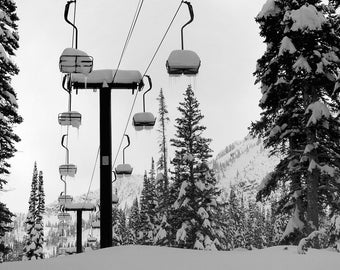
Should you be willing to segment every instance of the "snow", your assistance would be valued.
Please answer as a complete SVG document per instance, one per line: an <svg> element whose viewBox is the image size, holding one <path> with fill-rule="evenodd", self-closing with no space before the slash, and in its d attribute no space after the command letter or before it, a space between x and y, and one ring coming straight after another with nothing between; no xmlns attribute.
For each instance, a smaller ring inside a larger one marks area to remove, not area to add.
<svg viewBox="0 0 340 270"><path fill-rule="evenodd" d="M209 215L203 207L201 207L197 210L199 211L197 212L199 216L203 219L205 219L209 218Z"/></svg>
<svg viewBox="0 0 340 270"><path fill-rule="evenodd" d="M86 76L82 74L73 74L71 78L71 83L80 83L86 85L97 84L101 86L110 84L114 83L115 84L140 84L142 81L142 76L140 72L135 70L123 70L119 69L118 72L113 69L102 69L100 70L94 70Z"/></svg>
<svg viewBox="0 0 340 270"><path fill-rule="evenodd" d="M180 207L180 202L179 202L186 193L186 188L188 187L188 183L187 181L183 181L181 185L181 186L178 197L174 204L174 208L177 209Z"/></svg>
<svg viewBox="0 0 340 270"><path fill-rule="evenodd" d="M130 164L121 164L117 165L117 166L115 170L117 175L127 174L128 175L132 173L133 169Z"/></svg>
<svg viewBox="0 0 340 270"><path fill-rule="evenodd" d="M292 40L288 37L286 36L282 39L281 44L279 51L279 56L283 55L284 52L288 52L292 54L296 52L296 49L293 43L292 44Z"/></svg>
<svg viewBox="0 0 340 270"><path fill-rule="evenodd" d="M314 5L308 5L306 4L296 10L292 10L290 14L286 14L285 16L287 19L291 19L293 20L293 24L291 28L292 31L305 30L321 30L322 26L326 21L325 17L324 16L321 12L317 11Z"/></svg>
<svg viewBox="0 0 340 270"><path fill-rule="evenodd" d="M263 6L260 12L256 17L257 19L266 18L270 16L274 16L280 12L280 8L275 4L275 0L267 0L267 1Z"/></svg>
<svg viewBox="0 0 340 270"><path fill-rule="evenodd" d="M282 236L281 235L281 240L283 239L290 234L294 232L295 228L296 229L301 231L303 229L304 225L304 223L300 220L299 215L298 207L297 209L296 207L292 216L288 222L288 223Z"/></svg>
<svg viewBox="0 0 340 270"><path fill-rule="evenodd" d="M43 270L78 269L87 270L100 269L149 270L157 269L168 270L181 269L204 270L210 269L217 270L235 269L244 270L299 270L303 269L314 270L333 270L339 268L340 257L339 253L322 250L311 249L304 255L298 255L296 246L279 246L261 250L245 251L233 251L223 252L213 251L191 250L161 247L143 246L121 246L119 247L108 248L70 256L61 256L57 258L32 261L13 262L1 264L1 270Z"/></svg>
<svg viewBox="0 0 340 270"><path fill-rule="evenodd" d="M75 211L81 209L85 211L93 211L97 208L96 207L94 204L90 203L81 202L79 203L70 203L65 206L65 210L68 211Z"/></svg>
<svg viewBox="0 0 340 270"><path fill-rule="evenodd" d="M322 117L325 117L327 120L330 116L330 112L326 105L323 103L319 101L317 101L315 102L310 104L307 108L305 113L308 114L306 113L312 112L312 113L307 123L307 127L313 124L315 125L318 121L320 121Z"/></svg>
<svg viewBox="0 0 340 270"><path fill-rule="evenodd" d="M301 55L294 64L293 67L296 72L301 71L299 70L304 70L308 73L310 73L312 70L307 60Z"/></svg>
<svg viewBox="0 0 340 270"><path fill-rule="evenodd" d="M197 74L201 63L201 61L199 57L194 51L186 50L175 50L170 53L170 54L168 59L166 63L167 69L169 74L190 74L192 75Z"/></svg>

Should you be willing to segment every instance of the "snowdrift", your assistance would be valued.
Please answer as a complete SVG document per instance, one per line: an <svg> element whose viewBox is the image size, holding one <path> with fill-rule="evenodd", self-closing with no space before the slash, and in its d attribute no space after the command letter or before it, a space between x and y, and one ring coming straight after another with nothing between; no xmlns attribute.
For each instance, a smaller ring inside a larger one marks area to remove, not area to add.
<svg viewBox="0 0 340 270"><path fill-rule="evenodd" d="M325 270L338 269L340 262L340 253L323 250L316 250L310 249L307 254L303 255L297 254L297 246L291 246L287 247L281 246L253 251L239 250L227 252L216 252L189 250L161 247L139 246L123 246L93 251L81 254L36 261L28 261L8 263L4 263L0 265L0 270L46 270L70 270L79 269L83 270L104 269L137 270L185 270L237 270L273 270L299 270L305 269L312 270Z"/></svg>

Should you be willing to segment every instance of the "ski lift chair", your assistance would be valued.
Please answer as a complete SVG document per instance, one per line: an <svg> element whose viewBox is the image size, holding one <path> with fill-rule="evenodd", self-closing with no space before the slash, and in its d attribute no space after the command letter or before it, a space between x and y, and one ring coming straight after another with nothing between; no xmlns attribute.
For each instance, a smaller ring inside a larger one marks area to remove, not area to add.
<svg viewBox="0 0 340 270"><path fill-rule="evenodd" d="M132 174L133 169L130 164L125 164L125 150L130 144L130 139L128 135L126 134L124 135L127 137L128 143L123 149L123 164L119 164L115 169L115 172L117 176L130 175Z"/></svg>
<svg viewBox="0 0 340 270"><path fill-rule="evenodd" d="M81 124L81 115L79 112L73 111L67 111L69 112L65 112L58 114L58 121L61 126L72 126L78 128Z"/></svg>
<svg viewBox="0 0 340 270"><path fill-rule="evenodd" d="M89 56L84 51L78 50L78 30L76 26L68 18L69 8L72 3L76 4L76 1L68 1L65 6L64 17L65 21L72 26L75 34L75 48L66 48L62 53L59 60L59 68L62 73L77 73L88 74L92 71L93 65L93 57Z"/></svg>
<svg viewBox="0 0 340 270"><path fill-rule="evenodd" d="M64 142L65 142L65 138L69 135L65 134L62 137L61 144L63 148L65 148L67 156L66 164L62 165L59 166L59 172L61 177L66 176L74 177L77 172L77 168L76 165L72 164L69 164L69 151L67 147Z"/></svg>
<svg viewBox="0 0 340 270"><path fill-rule="evenodd" d="M77 49L71 48L66 48L62 53L59 60L59 68L62 73L75 73L88 74L92 71L93 65L93 57L88 55L88 54L83 51Z"/></svg>
<svg viewBox="0 0 340 270"><path fill-rule="evenodd" d="M76 165L72 164L64 164L59 166L59 172L61 176L67 176L74 177L77 171L77 169Z"/></svg>
<svg viewBox="0 0 340 270"><path fill-rule="evenodd" d="M152 86L152 82L150 76L146 75L147 79L148 77L149 85L149 89L143 93L143 112L136 113L133 117L133 125L137 131L145 129L152 129L155 124L156 120L156 119L152 113L150 112L145 112L145 94L151 90Z"/></svg>
<svg viewBox="0 0 340 270"><path fill-rule="evenodd" d="M58 201L60 205L65 205L71 203L73 201L73 197L69 195L64 194L66 195L61 194L58 198Z"/></svg>
<svg viewBox="0 0 340 270"><path fill-rule="evenodd" d="M91 223L92 230L93 229L99 229L100 227L100 220L98 219L94 221Z"/></svg>
<svg viewBox="0 0 340 270"><path fill-rule="evenodd" d="M88 236L87 241L89 243L96 243L97 242L97 238L92 236Z"/></svg>
<svg viewBox="0 0 340 270"><path fill-rule="evenodd" d="M166 63L166 67L169 75L180 75L182 74L187 75L197 75L201 64L201 61L198 55L194 51L188 50L184 50L183 31L184 27L185 27L192 22L194 18L194 14L193 9L191 3L184 1L183 3L187 4L189 10L190 16L190 20L186 24L182 26L181 31L181 50L175 50L171 52L168 59Z"/></svg>
<svg viewBox="0 0 340 270"><path fill-rule="evenodd" d="M65 212L62 212L57 215L57 216L60 221L67 222L72 220L70 219L72 219L70 214Z"/></svg>
<svg viewBox="0 0 340 270"><path fill-rule="evenodd" d="M118 205L119 200L117 192L117 188L115 191L116 192L112 194L112 204L116 205L117 203Z"/></svg>

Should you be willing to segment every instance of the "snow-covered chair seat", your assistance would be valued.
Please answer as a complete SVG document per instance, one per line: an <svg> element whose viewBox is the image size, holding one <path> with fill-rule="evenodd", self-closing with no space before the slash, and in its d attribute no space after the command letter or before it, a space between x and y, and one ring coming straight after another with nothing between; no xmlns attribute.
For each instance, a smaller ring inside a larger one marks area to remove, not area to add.
<svg viewBox="0 0 340 270"><path fill-rule="evenodd" d="M72 48L66 48L62 53L59 60L59 67L61 72L64 73L78 73L87 74L91 72L93 67L93 58L86 53L80 50Z"/></svg>
<svg viewBox="0 0 340 270"><path fill-rule="evenodd" d="M138 132L138 130L147 129L152 129L155 124L156 119L152 113L150 112L139 112L141 113L136 113L133 117L133 121L132 119L133 125Z"/></svg>
<svg viewBox="0 0 340 270"><path fill-rule="evenodd" d="M78 202L80 203L71 203L66 205L65 208L66 211L79 211L77 210L86 211L94 211L96 208L96 206L92 203Z"/></svg>
<svg viewBox="0 0 340 270"><path fill-rule="evenodd" d="M81 115L79 112L73 111L67 111L69 112L65 112L58 114L58 121L60 125L65 126L72 126L78 128L81 124Z"/></svg>
<svg viewBox="0 0 340 270"><path fill-rule="evenodd" d="M167 70L169 75L182 75L180 74L189 75L196 75L198 72L200 67L201 61L198 55L194 51L186 50L175 50L170 53L170 54L168 59L166 63Z"/></svg>
<svg viewBox="0 0 340 270"><path fill-rule="evenodd" d="M97 238L92 236L90 236L87 238L87 242L90 243L96 243L97 242Z"/></svg>
<svg viewBox="0 0 340 270"><path fill-rule="evenodd" d="M59 168L59 172L61 176L67 176L74 177L77 171L77 169L76 165L72 164L63 164L65 165L60 165Z"/></svg>
<svg viewBox="0 0 340 270"><path fill-rule="evenodd" d="M119 200L118 196L115 194L113 194L112 197L112 204L118 204Z"/></svg>
<svg viewBox="0 0 340 270"><path fill-rule="evenodd" d="M124 175L131 175L133 170L133 169L130 164L119 164L116 168L115 170L116 174L121 176Z"/></svg>
<svg viewBox="0 0 340 270"><path fill-rule="evenodd" d="M70 214L65 212L58 213L58 216L57 216L60 221L65 221L63 222L71 221L71 219L72 219Z"/></svg>
<svg viewBox="0 0 340 270"><path fill-rule="evenodd" d="M86 76L81 74L74 74L71 78L71 82L74 88L79 89L98 89L102 88L119 89L141 89L144 85L142 78L142 76L140 72L136 70L118 70L118 71L111 69L102 69L100 70L94 70Z"/></svg>
<svg viewBox="0 0 340 270"><path fill-rule="evenodd" d="M61 195L58 197L58 201L60 205L65 205L71 203L73 201L73 197L69 195Z"/></svg>
<svg viewBox="0 0 340 270"><path fill-rule="evenodd" d="M93 229L99 229L100 227L100 220L96 220L94 221L93 221L91 225Z"/></svg>

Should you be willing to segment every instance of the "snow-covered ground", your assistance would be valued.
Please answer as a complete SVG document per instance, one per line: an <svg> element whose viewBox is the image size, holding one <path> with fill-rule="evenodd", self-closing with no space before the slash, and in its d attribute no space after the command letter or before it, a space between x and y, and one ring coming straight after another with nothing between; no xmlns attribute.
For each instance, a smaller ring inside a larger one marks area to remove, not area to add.
<svg viewBox="0 0 340 270"><path fill-rule="evenodd" d="M0 264L0 270L38 270L42 269L55 270L71 270L75 269L88 270L98 269L145 270L159 269L166 270L179 270L183 269L188 270L205 270L209 269L216 270L276 270L330 270L338 269L340 265L340 253L330 251L310 249L305 255L298 255L296 246L289 246L287 249L283 246L251 251L239 250L227 252L215 252L177 249L173 248L144 246L123 246L93 251L77 255L73 255L37 261L30 261L7 263Z"/></svg>

